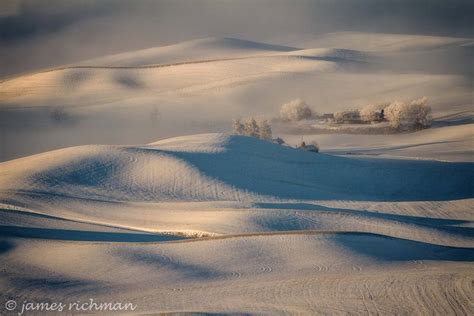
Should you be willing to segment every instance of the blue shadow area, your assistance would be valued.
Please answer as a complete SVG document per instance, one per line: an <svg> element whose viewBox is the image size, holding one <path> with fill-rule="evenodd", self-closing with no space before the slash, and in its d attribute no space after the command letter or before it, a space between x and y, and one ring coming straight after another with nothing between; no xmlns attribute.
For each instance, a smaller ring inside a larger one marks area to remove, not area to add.
<svg viewBox="0 0 474 316"><path fill-rule="evenodd" d="M366 233L344 233L335 235L335 240L341 245L349 250L382 261L390 262L397 261L432 260L443 261L474 262L474 248L468 248L441 246L423 242L407 240L398 238Z"/></svg>
<svg viewBox="0 0 474 316"><path fill-rule="evenodd" d="M334 208L315 204L303 203L254 203L255 207L266 209L306 210L307 211L345 214L358 216L366 218L369 220L374 219L404 223L429 228L433 228L446 233L464 237L472 238L474 243L474 228L470 227L458 227L455 225L461 225L471 223L470 221L464 220L448 219L414 216L384 213L364 210L360 210L339 208Z"/></svg>
<svg viewBox="0 0 474 316"><path fill-rule="evenodd" d="M224 151L214 153L166 151L157 149L130 149L147 153L160 152L183 160L200 170L203 174L245 191L285 199L300 199L386 201L413 201L465 199L474 197L474 163L451 163L431 161L355 158L351 158L311 153L266 142L250 137L230 137Z"/></svg>
<svg viewBox="0 0 474 316"><path fill-rule="evenodd" d="M9 237L31 238L35 238L55 240L81 241L104 242L158 242L188 239L184 237L171 235L165 235L141 233L98 232L94 231L84 231L60 229L37 228L31 227L7 226L0 226L0 236Z"/></svg>
<svg viewBox="0 0 474 316"><path fill-rule="evenodd" d="M207 267L175 260L168 257L153 253L151 253L139 250L129 250L125 251L120 251L119 255L123 258L134 264L140 264L145 265L159 269L164 267L177 273L186 279L207 280L220 277L224 275L223 273L211 269Z"/></svg>

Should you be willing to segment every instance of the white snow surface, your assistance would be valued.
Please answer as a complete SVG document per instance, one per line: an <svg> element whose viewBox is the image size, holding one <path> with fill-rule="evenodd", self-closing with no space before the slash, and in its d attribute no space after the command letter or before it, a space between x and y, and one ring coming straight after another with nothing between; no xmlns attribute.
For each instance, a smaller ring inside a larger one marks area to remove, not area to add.
<svg viewBox="0 0 474 316"><path fill-rule="evenodd" d="M96 301L132 301L141 313L172 312L260 313L364 313L437 312L470 313L473 294L471 284L473 273L473 169L470 163L342 157L308 152L275 144L249 137L220 134L202 134L173 138L139 146L82 146L63 149L0 163L0 230L3 267L7 273L2 275L1 292L8 297L21 297L55 301L86 300L93 296Z"/></svg>
<svg viewBox="0 0 474 316"><path fill-rule="evenodd" d="M0 301L71 302L94 300L100 302L133 302L137 307L135 314L181 313L254 314L407 314L474 315L474 194L472 88L472 39L390 34L346 33L333 33L291 47L227 38L209 38L104 57L0 81L0 257ZM334 134L311 134L301 130L274 129L274 133L293 145L316 140L323 152L316 154L247 137L228 135L232 118L251 116L272 119L283 103L302 97L319 114L384 102L411 100L427 95L435 118L431 129L410 133L379 135Z"/></svg>
<svg viewBox="0 0 474 316"><path fill-rule="evenodd" d="M331 33L294 47L276 45L231 38L208 38L189 41L168 46L129 52L6 79L0 82L0 128L3 136L0 160L4 161L45 151L78 145L97 144L136 144L182 135L229 131L231 119L252 116L270 119L276 116L282 104L301 97L317 113L331 113L345 109L360 108L373 103L407 101L427 96L435 116L457 115L473 110L472 79L474 71L470 57L472 39L407 35L350 33ZM472 144L464 143L456 154L446 160L473 161ZM285 132L276 130L281 136L286 137ZM359 136L359 141L363 143L365 136ZM408 157L417 157L412 153L408 153ZM467 131L472 135L472 126ZM434 154L427 158L436 159Z"/></svg>

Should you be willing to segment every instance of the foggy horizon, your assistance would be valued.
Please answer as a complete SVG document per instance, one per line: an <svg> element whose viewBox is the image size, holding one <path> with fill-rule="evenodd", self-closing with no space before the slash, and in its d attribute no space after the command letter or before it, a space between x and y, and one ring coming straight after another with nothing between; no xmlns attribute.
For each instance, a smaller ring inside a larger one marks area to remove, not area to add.
<svg viewBox="0 0 474 316"><path fill-rule="evenodd" d="M373 0L355 1L342 0L334 1L284 1L280 0L242 1L223 1L201 0L191 2L184 0L144 0L132 1L88 0L69 2L54 0L44 1L9 0L0 2L0 78L81 61L100 56L153 47L168 45L188 40L211 37L229 37L281 45L300 46L327 33L342 32L363 32L458 37L472 37L474 33L470 19L474 14L474 3L470 1L400 1L382 2Z"/></svg>

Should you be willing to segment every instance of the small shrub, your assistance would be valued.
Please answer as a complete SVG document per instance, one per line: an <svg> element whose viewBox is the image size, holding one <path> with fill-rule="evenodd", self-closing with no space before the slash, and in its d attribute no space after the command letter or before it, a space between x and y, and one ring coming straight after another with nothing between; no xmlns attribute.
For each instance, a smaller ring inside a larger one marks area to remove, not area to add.
<svg viewBox="0 0 474 316"><path fill-rule="evenodd" d="M308 146L307 144L307 150L313 152L318 153L320 149L319 144L314 140L310 142Z"/></svg>
<svg viewBox="0 0 474 316"><path fill-rule="evenodd" d="M313 140L310 144L306 144L303 140L302 142L298 148L311 152L318 153L319 151L319 146L317 142Z"/></svg>
<svg viewBox="0 0 474 316"><path fill-rule="evenodd" d="M278 137L274 139L273 138L273 142L279 145L283 145L287 143L282 139L283 138Z"/></svg>
<svg viewBox="0 0 474 316"><path fill-rule="evenodd" d="M334 113L334 118L335 122L340 123L355 121L360 120L360 115L358 110L346 110L342 111L339 111Z"/></svg>

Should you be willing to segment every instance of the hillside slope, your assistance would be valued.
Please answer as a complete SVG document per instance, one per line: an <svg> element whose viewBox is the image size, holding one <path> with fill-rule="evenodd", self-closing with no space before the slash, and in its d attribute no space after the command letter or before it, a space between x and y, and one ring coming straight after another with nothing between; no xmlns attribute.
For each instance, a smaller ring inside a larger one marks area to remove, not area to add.
<svg viewBox="0 0 474 316"><path fill-rule="evenodd" d="M99 66L127 66L132 67L159 64L166 64L195 61L205 59L228 58L249 55L267 54L297 50L298 48L263 43L232 38L203 38L167 46L157 47L123 53L84 61L78 64L84 65Z"/></svg>
<svg viewBox="0 0 474 316"><path fill-rule="evenodd" d="M307 152L247 137L218 134L202 134L167 139L141 146L82 146L63 149L0 163L0 256L5 273L0 275L0 298L33 297L43 300L68 302L72 296L77 301L111 301L132 302L140 313L188 312L261 314L266 313L419 313L428 314L438 312L471 314L474 250L473 181L473 163L446 163L430 161L348 158Z"/></svg>
<svg viewBox="0 0 474 316"><path fill-rule="evenodd" d="M257 201L263 198L282 199L343 200L385 200L398 201L459 199L472 197L473 172L471 163L445 163L428 161L352 159L311 153L273 144L253 138L240 136L227 136L220 134L205 134L166 140L145 146L89 146L72 148L38 155L1 164L0 175L2 189L61 194L79 197L98 197L111 200L150 201ZM444 179L434 185L438 179Z"/></svg>
<svg viewBox="0 0 474 316"><path fill-rule="evenodd" d="M243 116L274 117L283 103L302 97L317 113L332 113L339 110L359 108L372 103L412 100L427 95L435 116L450 115L472 110L472 99L469 39L402 37L382 33L376 37L363 36L359 46L354 46L351 37L358 38L358 34L333 34L334 42L322 40L303 47L288 47L230 38L206 38L116 55L7 79L0 82L0 131L4 137L0 145L0 161L60 148L95 143L114 144L133 143L146 143L158 138L210 132L227 132L232 119ZM456 161L471 161L472 150L462 147L457 152L465 152ZM393 48L385 50L377 47L387 45Z"/></svg>
<svg viewBox="0 0 474 316"><path fill-rule="evenodd" d="M468 210L473 194L472 189L474 177L471 163L447 163L430 161L348 158L307 152L248 137L219 134L202 134L168 139L142 146L81 146L45 153L0 164L0 201L8 215L5 224L18 223L40 228L60 227L73 220L73 231L78 222L150 232L191 235L214 235L313 229L327 231L363 231L443 244L467 245L473 234L461 227L450 227L452 219L459 220L459 225L468 225L473 218ZM374 203L380 212L375 214L367 208ZM33 214L42 214L47 218L37 218Z"/></svg>

